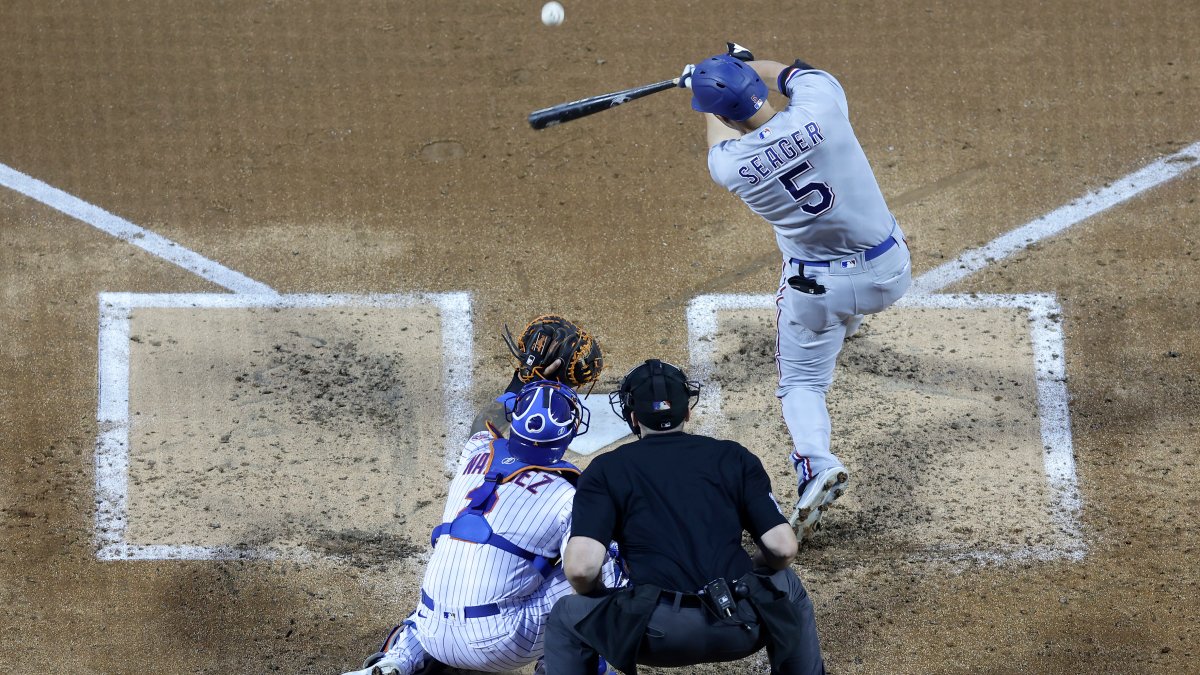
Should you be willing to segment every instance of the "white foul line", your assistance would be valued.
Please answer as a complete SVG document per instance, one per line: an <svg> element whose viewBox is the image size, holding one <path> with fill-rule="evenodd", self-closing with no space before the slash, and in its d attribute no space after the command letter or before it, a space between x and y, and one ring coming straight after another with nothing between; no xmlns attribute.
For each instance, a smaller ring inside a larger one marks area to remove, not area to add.
<svg viewBox="0 0 1200 675"><path fill-rule="evenodd" d="M95 534L98 559L105 560L214 559L304 559L310 554L302 549L284 551L262 547L228 546L202 546L127 542L125 537L128 524L128 475L130 463L129 370L130 348L130 319L135 308L206 308L407 307L432 304L439 309L442 337L442 395L445 441L443 450L448 469L466 440L471 416L469 404L473 373L469 345L473 344L470 295L465 293L435 293L351 295L331 294L276 295L165 293L158 294L104 293L100 295L99 356L100 393L97 417L100 431L95 452L95 485L96 491Z"/></svg>
<svg viewBox="0 0 1200 675"><path fill-rule="evenodd" d="M1162 158L1098 191L1089 193L1025 225L1000 236L981 248L966 251L957 258L928 271L915 281L909 296L936 292L982 269L991 263L1006 258L1036 242L1049 237L1152 188L1174 179L1200 164L1200 141L1170 155Z"/></svg>
<svg viewBox="0 0 1200 675"><path fill-rule="evenodd" d="M128 383L128 320L133 306L327 306L338 303L390 305L399 296L279 296L273 289L190 251L162 237L0 163L0 184L130 243L242 296L179 294L101 294L99 436L95 461L97 494L96 533L100 559L186 559L273 558L279 552L238 548L159 545L132 545L124 541L129 454ZM902 304L913 306L1017 306L1029 309L1047 477L1053 491L1067 547L1056 552L1077 559L1084 551L1076 519L1081 503L1076 482L1067 399L1061 313L1053 296L935 296L929 295L991 264L1200 165L1200 142L1129 175L1104 189L1089 194L920 276ZM440 294L437 301L442 316L444 381L447 433L446 463L450 466L469 413L466 403L470 385L470 355L464 350L452 348L447 338L457 329L460 343L473 344L470 297L466 294ZM775 303L772 295L711 295L694 298L688 308L690 358L700 379L713 383L712 340L716 333L718 309L769 308ZM710 386L698 412L720 413L720 385ZM1044 558L1046 550L1025 553ZM449 377L456 369L464 375L458 378Z"/></svg>
<svg viewBox="0 0 1200 675"><path fill-rule="evenodd" d="M155 544L139 545L126 542L129 457L129 321L134 307L194 307L215 308L244 307L407 306L420 303L436 305L440 310L443 364L443 400L446 444L444 450L446 468L451 470L459 448L466 439L471 412L468 402L472 383L471 349L461 347L473 345L471 297L466 293L352 296L348 295L280 295L272 288L204 257L165 238L1 163L0 184L172 263L235 294L154 294L100 293L98 438L95 457L96 507L95 519L97 555L101 559L271 559L279 556L279 551L229 547L180 546ZM304 556L303 550L291 556Z"/></svg>
<svg viewBox="0 0 1200 675"><path fill-rule="evenodd" d="M221 265L141 227L5 165L0 163L0 184L142 249L235 293L275 295L273 289L242 274Z"/></svg>

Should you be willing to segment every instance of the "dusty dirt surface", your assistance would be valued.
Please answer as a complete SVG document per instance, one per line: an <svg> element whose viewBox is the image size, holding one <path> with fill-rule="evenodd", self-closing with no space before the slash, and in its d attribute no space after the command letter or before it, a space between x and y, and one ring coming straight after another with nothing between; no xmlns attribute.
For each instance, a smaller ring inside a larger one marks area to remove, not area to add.
<svg viewBox="0 0 1200 675"><path fill-rule="evenodd" d="M677 90L538 133L526 126L528 112L547 105L666 78L734 40L775 61L802 57L842 79L857 132L912 246L916 276L1200 140L1200 3L1151 1L738 3L568 2L563 26L543 27L537 2L56 2L9 0L0 4L0 167L39 180L284 294L470 293L475 374L468 407L483 405L507 380L498 329L553 309L598 332L611 364L601 388L647 356L688 364L686 304L700 293L772 293L779 258L769 228L707 177L702 122ZM229 290L51 206L0 187L0 671L19 673L336 673L355 665L413 605L424 560L428 516L444 486L444 408L412 393L444 368L435 352L383 327L428 318L235 315L135 313L131 336L130 406L129 541L284 551L272 559L100 560L97 478L100 293L221 293ZM1027 339L1019 313L894 310L847 344L831 397L835 439L857 481L796 565L811 592L831 673L1189 673L1200 659L1198 358L1200 339L1200 170L1192 170L947 287L953 293L1054 293L1061 305L1082 556L1012 557L1011 551L1060 541L1038 464ZM719 336L730 359L715 370L728 407L713 428L744 440L772 467L781 499L793 489L782 460L787 441L772 398L769 313L743 312ZM764 672L762 658L700 672ZM250 400L261 417L238 416Z"/></svg>

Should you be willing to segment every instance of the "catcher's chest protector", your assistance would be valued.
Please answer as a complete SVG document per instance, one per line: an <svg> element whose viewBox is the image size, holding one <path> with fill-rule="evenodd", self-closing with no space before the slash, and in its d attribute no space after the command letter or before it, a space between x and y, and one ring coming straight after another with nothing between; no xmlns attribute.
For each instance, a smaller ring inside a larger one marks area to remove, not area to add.
<svg viewBox="0 0 1200 675"><path fill-rule="evenodd" d="M470 501L454 520L435 527L431 534L431 542L434 547L442 535L448 535L460 540L481 544L491 545L530 561L543 576L548 576L555 568L548 559L520 547L493 531L485 516L495 504L497 490L500 485L527 471L542 471L562 476L574 485L581 471L570 462L562 461L543 466L525 463L510 454L507 447L507 439L497 438L492 441L490 453L476 455L462 473L485 473L484 483L467 494Z"/></svg>

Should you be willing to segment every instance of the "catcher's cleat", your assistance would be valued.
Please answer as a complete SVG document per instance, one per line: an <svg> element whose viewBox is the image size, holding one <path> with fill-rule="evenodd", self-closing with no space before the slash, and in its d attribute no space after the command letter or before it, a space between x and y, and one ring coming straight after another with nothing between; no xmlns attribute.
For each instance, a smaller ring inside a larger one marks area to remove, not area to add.
<svg viewBox="0 0 1200 675"><path fill-rule="evenodd" d="M381 651L373 654L365 659L362 667L364 670L370 668L381 661L386 657L386 653Z"/></svg>
<svg viewBox="0 0 1200 675"><path fill-rule="evenodd" d="M349 671L341 675L373 675L376 670L375 666L383 660L387 655L383 652L376 652L365 659L360 670Z"/></svg>
<svg viewBox="0 0 1200 675"><path fill-rule="evenodd" d="M401 662L391 660L385 660L379 662L373 666L370 675L400 675L403 671ZM446 665L431 658L427 658L415 671L411 671L411 675L439 675L446 672Z"/></svg>
<svg viewBox="0 0 1200 675"><path fill-rule="evenodd" d="M796 529L797 537L801 542L809 540L820 528L820 519L824 511L838 498L843 494L848 483L848 472L843 466L834 466L820 472L801 486L799 490L799 498L792 516L788 522Z"/></svg>

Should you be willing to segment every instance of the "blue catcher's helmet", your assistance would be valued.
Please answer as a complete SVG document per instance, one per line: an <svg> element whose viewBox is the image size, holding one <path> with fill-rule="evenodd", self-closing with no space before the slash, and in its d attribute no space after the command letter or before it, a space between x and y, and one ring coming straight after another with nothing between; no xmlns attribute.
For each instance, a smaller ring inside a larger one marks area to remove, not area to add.
<svg viewBox="0 0 1200 675"><path fill-rule="evenodd" d="M744 121L752 117L767 100L768 92L767 86L749 65L727 54L722 54L708 58L695 66L691 80L691 88L693 92L692 106L694 110L718 115L736 121Z"/></svg>
<svg viewBox="0 0 1200 675"><path fill-rule="evenodd" d="M511 423L508 445L510 453L520 461L537 465L548 465L560 460L575 437L586 432L590 421L590 412L583 406L574 390L568 386L554 381L540 380L526 384L517 395L508 394L500 399L504 404L507 418Z"/></svg>

